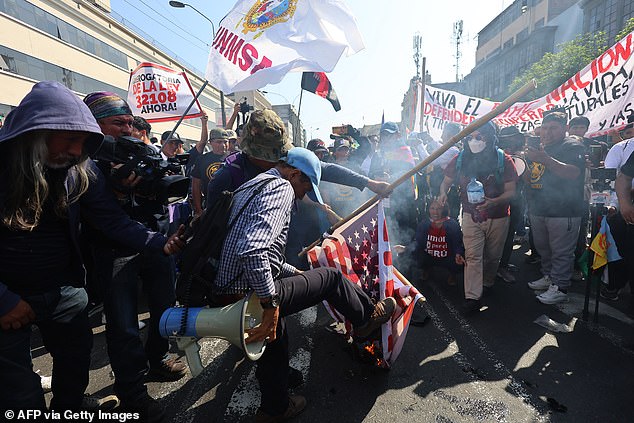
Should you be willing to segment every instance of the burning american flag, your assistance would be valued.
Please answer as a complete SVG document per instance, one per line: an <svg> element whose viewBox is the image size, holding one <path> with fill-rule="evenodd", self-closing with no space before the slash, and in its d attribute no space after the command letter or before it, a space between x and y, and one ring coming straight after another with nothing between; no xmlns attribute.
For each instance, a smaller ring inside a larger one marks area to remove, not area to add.
<svg viewBox="0 0 634 423"><path fill-rule="evenodd" d="M358 285L376 301L392 296L397 300L397 309L391 320L382 326L382 335L380 340L370 340L365 348L377 358L377 366L390 367L395 361L403 346L409 324L416 302L423 297L414 287L401 281L392 265L392 258L382 200L349 222L337 229L319 246L308 251L308 259L312 268L323 267L331 267L339 269L349 281ZM351 326L330 304L324 303L332 316L340 322L345 322L349 334ZM380 346L378 354L376 346Z"/></svg>

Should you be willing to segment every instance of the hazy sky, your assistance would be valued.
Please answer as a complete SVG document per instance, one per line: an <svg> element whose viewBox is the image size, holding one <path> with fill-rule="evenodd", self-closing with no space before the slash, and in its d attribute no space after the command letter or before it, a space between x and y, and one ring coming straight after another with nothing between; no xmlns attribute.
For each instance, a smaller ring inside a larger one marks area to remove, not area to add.
<svg viewBox="0 0 634 423"><path fill-rule="evenodd" d="M345 0L356 18L365 42L365 49L349 57L343 57L329 77L341 103L342 111L335 112L329 102L311 93L305 92L302 99L301 118L308 138L319 137L329 142L330 127L349 123L356 127L380 122L384 110L386 120L400 121L401 101L410 81L416 72L413 58L412 37L418 31L422 37L422 53L427 59L427 68L434 83L455 81L455 47L452 41L454 21L463 20L462 57L460 61L460 74L465 75L474 67L478 32L507 6L511 4L513 0L449 0L441 1L419 0L393 0L386 2L362 0ZM209 47L212 37L209 22L189 8L179 9L170 7L167 0L111 0L113 9L185 60L204 72ZM270 93L266 97L274 104L292 103L298 108L301 73L289 73L281 83L261 88ZM217 28L220 20L235 4L236 0L189 0L188 2L213 21Z"/></svg>

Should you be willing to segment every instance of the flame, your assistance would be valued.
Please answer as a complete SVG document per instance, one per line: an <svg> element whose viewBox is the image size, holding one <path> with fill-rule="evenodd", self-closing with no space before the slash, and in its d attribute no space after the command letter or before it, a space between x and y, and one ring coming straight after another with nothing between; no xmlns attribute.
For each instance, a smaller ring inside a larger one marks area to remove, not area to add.
<svg viewBox="0 0 634 423"><path fill-rule="evenodd" d="M378 367L386 367L386 363L382 357L382 352L379 346L377 340L368 344L364 345L363 349L368 355L370 359L374 360L374 364Z"/></svg>

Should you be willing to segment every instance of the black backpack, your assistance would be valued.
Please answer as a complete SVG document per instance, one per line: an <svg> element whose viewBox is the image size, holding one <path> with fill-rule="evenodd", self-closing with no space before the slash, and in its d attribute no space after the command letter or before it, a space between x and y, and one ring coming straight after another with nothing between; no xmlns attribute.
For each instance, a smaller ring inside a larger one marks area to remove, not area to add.
<svg viewBox="0 0 634 423"><path fill-rule="evenodd" d="M229 231L238 218L257 194L261 192L262 188L276 178L267 178L259 183L251 196L245 203L236 215L232 222L229 221L234 195L246 187L242 187L233 192L223 191L222 195L196 219L191 222L184 235L187 243L180 256L179 265L179 274L176 284L176 297L180 304L186 307L199 307L211 305L213 283L216 277L219 262L224 242Z"/></svg>

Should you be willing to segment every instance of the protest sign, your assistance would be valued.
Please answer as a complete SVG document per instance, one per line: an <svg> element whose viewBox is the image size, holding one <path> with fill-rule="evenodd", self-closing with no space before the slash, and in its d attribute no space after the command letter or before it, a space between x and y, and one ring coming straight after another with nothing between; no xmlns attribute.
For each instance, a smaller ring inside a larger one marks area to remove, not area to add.
<svg viewBox="0 0 634 423"><path fill-rule="evenodd" d="M348 8L341 0L240 0L221 22L211 47L205 77L215 86L227 93L252 90L280 82L287 72L297 71L331 72L344 52L349 55L365 48L355 20Z"/></svg>
<svg viewBox="0 0 634 423"><path fill-rule="evenodd" d="M540 125L545 111L558 107L564 107L569 119L579 116L586 116L590 121L590 127L586 136L592 137L606 134L612 129L618 129L627 124L628 116L634 115L634 98L629 91L634 77L633 31L549 94L533 101L517 103L493 120L501 127L515 125L523 132L531 131L535 126ZM429 86L426 88L423 129L429 132L443 128L445 121L466 125L499 105L499 103Z"/></svg>
<svg viewBox="0 0 634 423"><path fill-rule="evenodd" d="M154 63L145 62L140 64L131 73L128 92L128 103L134 115L142 117L151 123L178 120L195 97L193 90L185 73L176 71ZM197 100L184 118L189 119L201 116L201 107Z"/></svg>

